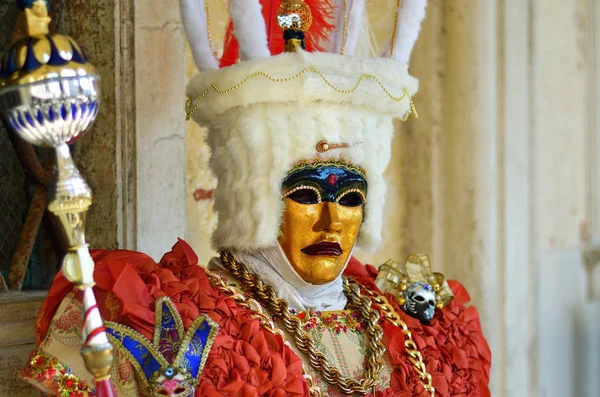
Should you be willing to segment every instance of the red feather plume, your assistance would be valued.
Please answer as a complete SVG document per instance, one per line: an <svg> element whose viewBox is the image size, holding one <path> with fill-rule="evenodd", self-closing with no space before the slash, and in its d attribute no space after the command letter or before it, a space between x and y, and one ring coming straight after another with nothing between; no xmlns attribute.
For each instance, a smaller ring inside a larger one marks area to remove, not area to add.
<svg viewBox="0 0 600 397"><path fill-rule="evenodd" d="M313 20L310 29L305 34L305 40L306 50L310 52L324 51L322 44L326 41L330 33L335 27L332 23L333 18L331 0L305 0L305 3L310 7ZM283 0L260 0L262 7L262 14L266 24L268 48L273 56L284 52L284 45L283 34L277 23L276 18L277 9ZM220 67L224 67L229 66L237 62L239 57L239 44L233 33L234 30L233 21L229 20L224 43L224 50L220 62Z"/></svg>

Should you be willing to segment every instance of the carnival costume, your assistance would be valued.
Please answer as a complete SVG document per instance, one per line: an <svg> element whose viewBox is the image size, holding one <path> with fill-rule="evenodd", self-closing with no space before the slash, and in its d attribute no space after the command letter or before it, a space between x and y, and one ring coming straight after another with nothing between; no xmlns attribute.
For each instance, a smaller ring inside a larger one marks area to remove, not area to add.
<svg viewBox="0 0 600 397"><path fill-rule="evenodd" d="M186 115L209 129L207 141L211 149L210 166L218 181L214 197L218 221L212 244L221 254L204 267L199 266L196 254L182 239L157 263L144 254L128 251L93 251L95 294L115 358L110 377L119 396L292 396L357 394L383 396L489 396L490 351L482 334L478 315L462 285L433 272L425 255L410 255L405 264L385 263L378 270L351 257L354 248L375 249L380 241L386 191L383 173L390 160L394 121L417 113L411 97L417 92L417 80L408 74L408 61L425 12L425 0L403 0L397 9L390 45L382 58L354 57L363 24L364 1L284 1L230 0L231 19L222 58L218 62L211 45L204 0L181 0L182 18L199 73L187 86ZM38 344L21 376L50 394L62 396L93 396L94 384L79 354L81 298L61 272L56 279L40 312L36 326Z"/></svg>

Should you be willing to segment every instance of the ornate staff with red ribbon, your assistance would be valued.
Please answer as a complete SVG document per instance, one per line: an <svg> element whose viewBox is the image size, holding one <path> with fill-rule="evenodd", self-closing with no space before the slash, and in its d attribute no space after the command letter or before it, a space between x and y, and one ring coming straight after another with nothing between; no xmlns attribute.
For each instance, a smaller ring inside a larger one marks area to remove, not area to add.
<svg viewBox="0 0 600 397"><path fill-rule="evenodd" d="M110 371L113 359L112 346L108 341L92 288L94 265L85 240L85 224L86 214L92 202L92 192L73 162L68 144L79 138L97 115L100 98L100 76L73 39L67 36L49 33L48 4L46 0L17 0L17 4L22 11L20 19L21 27L26 36L11 47L1 66L0 75L0 112L7 126L19 136L34 145L54 148L56 153L56 168L53 180L48 190L48 209L60 219L69 243L68 253L63 259L62 270L67 279L76 284L82 295L83 309L83 322L81 331L83 342L81 353L87 368L96 380L96 395L100 397L117 396L110 381Z"/></svg>

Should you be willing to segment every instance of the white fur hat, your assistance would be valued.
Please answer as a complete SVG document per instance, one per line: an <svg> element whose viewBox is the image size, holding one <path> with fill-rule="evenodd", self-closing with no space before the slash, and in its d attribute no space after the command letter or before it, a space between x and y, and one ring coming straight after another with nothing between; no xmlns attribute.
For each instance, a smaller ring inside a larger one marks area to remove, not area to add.
<svg viewBox="0 0 600 397"><path fill-rule="evenodd" d="M397 17L398 22L409 21L395 30L392 47L396 49L389 57L368 59L328 53L312 53L301 51L271 56L264 37L264 25L258 0L231 0L231 15L234 25L243 15L246 28L248 18L254 17L262 21L258 32L236 31L242 54L247 60L218 70L200 19L190 17L189 12L196 11L203 15L203 0L181 0L183 18L197 65L203 71L188 84L186 111L198 124L208 127L208 143L211 149L210 166L217 179L214 208L218 214L218 225L213 235L213 244L216 249L252 250L272 246L278 237L283 206L281 184L293 165L300 161L313 159L344 160L365 169L368 185L365 218L357 244L364 249L374 249L381 240L383 209L386 190L383 174L390 160L394 118L405 118L414 110L411 98L417 91L418 81L408 74L408 59L418 33L426 4L426 0L404 0ZM347 37L354 37L353 26L347 26ZM331 40L335 49L335 34L331 34ZM351 6L361 8L360 0Z"/></svg>

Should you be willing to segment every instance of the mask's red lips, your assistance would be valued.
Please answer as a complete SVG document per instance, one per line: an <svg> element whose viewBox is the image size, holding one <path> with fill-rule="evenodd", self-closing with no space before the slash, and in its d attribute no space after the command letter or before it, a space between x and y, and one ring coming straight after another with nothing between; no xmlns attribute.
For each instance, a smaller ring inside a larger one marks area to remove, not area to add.
<svg viewBox="0 0 600 397"><path fill-rule="evenodd" d="M314 256L338 256L342 255L342 249L339 243L331 242L323 242L308 246L302 249L301 252L307 255Z"/></svg>

